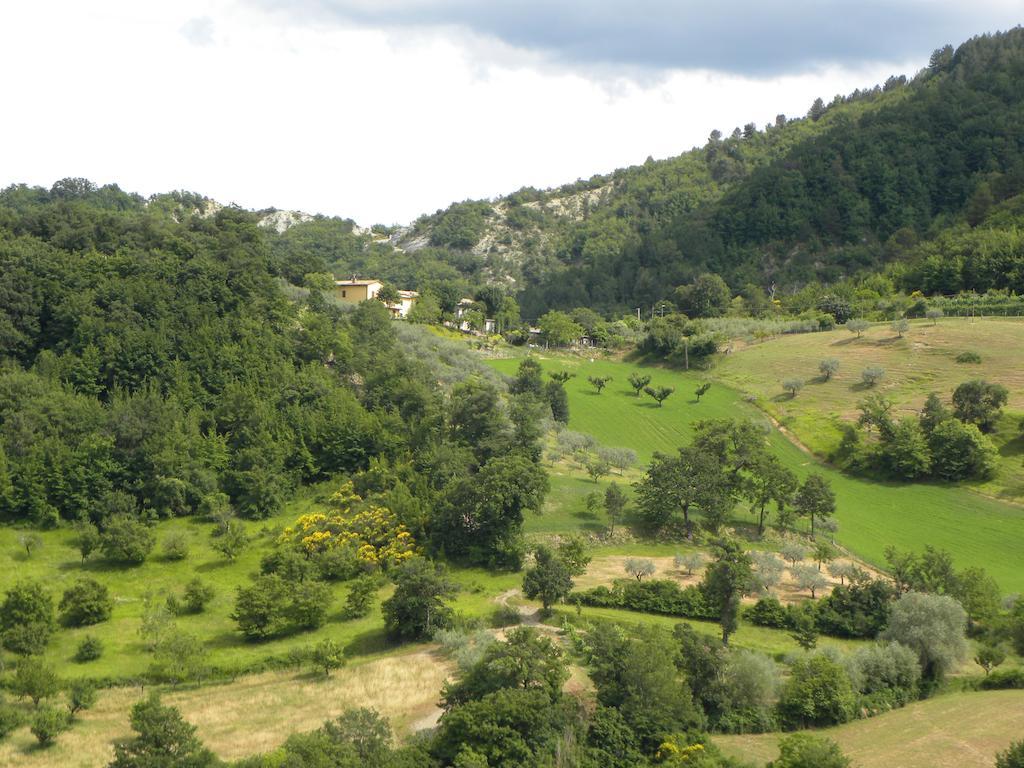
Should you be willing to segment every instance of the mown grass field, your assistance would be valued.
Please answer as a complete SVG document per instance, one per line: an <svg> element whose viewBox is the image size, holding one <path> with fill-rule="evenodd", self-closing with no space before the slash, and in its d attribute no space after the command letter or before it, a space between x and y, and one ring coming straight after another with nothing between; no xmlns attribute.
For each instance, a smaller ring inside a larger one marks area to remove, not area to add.
<svg viewBox="0 0 1024 768"><path fill-rule="evenodd" d="M1020 554L1024 539L1024 507L1008 504L963 487L920 483L908 484L876 482L844 475L802 451L774 428L769 439L780 460L802 477L814 470L828 477L837 495L838 541L858 556L875 565L885 566L885 546L918 551L927 543L950 551L959 567L983 566L996 578L1005 593L1024 591L1024 574ZM545 354L540 361L547 371L567 370L578 374L566 384L570 406L570 428L593 435L604 445L629 447L636 451L641 462L647 462L655 451L673 451L691 438L696 421L712 418L752 418L771 426L763 413L744 399L739 391L716 381L698 404L692 393L710 374L645 367L656 385L675 386L676 392L660 408L648 397L636 398L627 384L629 373L642 368L626 361ZM575 519L579 527L600 522L580 517L583 510L582 495L617 478L609 476L598 486L581 476L553 477L553 498L559 499L553 519L528 520L528 530L536 531L549 524L564 529ZM490 361L497 370L512 376L520 360L509 358ZM587 381L587 376L612 376L612 381L599 396ZM749 522L753 517L737 507L736 519ZM819 338L826 334L814 334L804 338ZM772 342L759 348L767 350Z"/></svg>
<svg viewBox="0 0 1024 768"><path fill-rule="evenodd" d="M989 691L936 697L873 718L812 732L835 740L857 768L992 768L995 755L1024 734L1024 691ZM778 756L779 733L735 736L716 736L714 740L726 755L761 766Z"/></svg>
<svg viewBox="0 0 1024 768"><path fill-rule="evenodd" d="M711 375L742 392L758 396L760 405L787 427L814 452L824 457L838 445L842 423L858 417L858 404L868 392L861 383L861 371L870 365L885 368L885 378L872 390L892 400L895 416L914 415L930 392L935 392L948 403L955 388L966 380L981 378L1004 385L1009 391L1009 402L1003 418L993 438L1003 457L996 477L975 487L984 493L1009 499L1024 500L1024 438L1018 427L1024 406L1024 319L995 319L944 318L936 322L915 320L901 339L887 324L874 325L859 338L842 328L830 332L788 335L749 345L740 345L734 353L721 357ZM829 381L822 380L817 367L821 360L831 357L840 361L839 373ZM792 378L804 380L807 384L794 399L783 393L781 381ZM963 352L975 352L981 356L981 364L957 363L956 356Z"/></svg>
<svg viewBox="0 0 1024 768"><path fill-rule="evenodd" d="M307 672L281 671L244 676L234 683L165 691L161 700L179 708L187 720L196 725L202 741L222 759L234 759L274 749L292 733L311 730L350 707L371 707L388 717L397 736L405 737L420 719L434 716L440 687L451 671L451 664L428 650L412 650L350 666L325 677ZM0 765L30 768L93 768L107 764L113 756L113 743L133 736L128 723L130 708L147 693L135 686L101 690L96 706L80 714L71 731L60 736L54 746L41 750L26 726L19 729L0 744Z"/></svg>

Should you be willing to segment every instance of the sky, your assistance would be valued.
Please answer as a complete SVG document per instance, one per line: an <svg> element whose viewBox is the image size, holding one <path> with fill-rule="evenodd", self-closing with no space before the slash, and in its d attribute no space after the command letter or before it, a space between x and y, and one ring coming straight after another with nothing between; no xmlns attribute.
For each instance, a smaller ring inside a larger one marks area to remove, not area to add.
<svg viewBox="0 0 1024 768"><path fill-rule="evenodd" d="M37 0L0 5L0 58L5 74L0 139L0 186L23 182L48 187L57 179L76 175L145 195L182 188L248 208L274 207L353 218L362 225L405 223L459 200L494 197L525 186L548 187L684 151L705 141L710 131L805 114L812 101L880 83L891 74L912 75L926 64L932 49L1023 22L1019 0L733 0L729 3L684 0L178 0Z"/></svg>

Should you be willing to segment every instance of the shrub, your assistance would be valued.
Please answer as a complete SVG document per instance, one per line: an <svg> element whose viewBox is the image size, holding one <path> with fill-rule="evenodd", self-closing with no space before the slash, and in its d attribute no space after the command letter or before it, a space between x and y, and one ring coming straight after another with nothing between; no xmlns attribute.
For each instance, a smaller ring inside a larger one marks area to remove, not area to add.
<svg viewBox="0 0 1024 768"><path fill-rule="evenodd" d="M894 640L914 650L918 655L924 678L929 681L938 680L966 654L965 628L966 624L966 613L957 601L950 596L911 592L901 596L893 606L888 627L881 636L887 640Z"/></svg>
<svg viewBox="0 0 1024 768"><path fill-rule="evenodd" d="M42 652L55 629L54 608L52 598L39 581L24 580L18 582L8 590L0 609L0 640L5 648L14 653L26 655Z"/></svg>
<svg viewBox="0 0 1024 768"><path fill-rule="evenodd" d="M1014 669L996 670L980 681L979 688L986 690L1009 689L1024 689L1024 668L1012 668Z"/></svg>
<svg viewBox="0 0 1024 768"><path fill-rule="evenodd" d="M69 685L67 693L69 713L73 716L78 712L93 707L97 699L97 692L95 684L91 680L79 679L74 681Z"/></svg>
<svg viewBox="0 0 1024 768"><path fill-rule="evenodd" d="M142 564L155 545L155 536L152 530L139 520L124 514L111 517L107 520L100 539L100 547L106 557L111 561L129 564Z"/></svg>
<svg viewBox="0 0 1024 768"><path fill-rule="evenodd" d="M614 607L642 612L690 618L710 619L716 616L713 607L709 606L702 591L696 586L681 587L674 580L649 580L645 582L623 579L615 582L612 589L602 586L588 590L572 593L567 601L598 607Z"/></svg>
<svg viewBox="0 0 1024 768"><path fill-rule="evenodd" d="M850 680L845 670L830 658L821 653L797 661L792 665L791 674L783 688L779 703L780 716L785 725L792 728L821 727L846 722L852 716L855 700Z"/></svg>
<svg viewBox="0 0 1024 768"><path fill-rule="evenodd" d="M344 610L344 615L346 619L362 618L369 614L373 600L380 585L378 579L370 575L365 575L353 581L346 599Z"/></svg>
<svg viewBox="0 0 1024 768"><path fill-rule="evenodd" d="M770 763L770 768L848 768L850 761L845 757L836 743L829 739L805 734L794 734L783 737L779 742L780 756Z"/></svg>
<svg viewBox="0 0 1024 768"><path fill-rule="evenodd" d="M517 625L521 623L522 619L521 613L516 606L505 603L497 607L492 615L491 625L496 628L502 628Z"/></svg>
<svg viewBox="0 0 1024 768"><path fill-rule="evenodd" d="M979 353L972 351L965 351L957 355L955 359L957 363L968 364L981 364L982 359Z"/></svg>
<svg viewBox="0 0 1024 768"><path fill-rule="evenodd" d="M207 584L197 577L194 577L186 586L184 592L184 607L190 613L201 613L212 599L215 593L213 587Z"/></svg>
<svg viewBox="0 0 1024 768"><path fill-rule="evenodd" d="M763 597L754 605L746 609L744 616L748 621L755 625L779 629L793 629L793 615L776 597Z"/></svg>
<svg viewBox="0 0 1024 768"><path fill-rule="evenodd" d="M96 624L108 620L112 609L112 602L107 587L93 579L87 578L79 580L64 592L59 607L62 620L66 625L76 627Z"/></svg>
<svg viewBox="0 0 1024 768"><path fill-rule="evenodd" d="M189 548L188 537L182 532L173 532L164 537L162 544L163 555L167 560L176 561L184 560L189 555Z"/></svg>
<svg viewBox="0 0 1024 768"><path fill-rule="evenodd" d="M78 645L74 656L74 660L80 663L84 663L98 659L103 655L103 644L101 640L91 635L86 635Z"/></svg>
<svg viewBox="0 0 1024 768"><path fill-rule="evenodd" d="M863 704L871 709L886 710L903 706L915 699L921 672L917 657L913 650L894 642L865 647L857 651L848 661L848 670L852 681L863 697Z"/></svg>
<svg viewBox="0 0 1024 768"><path fill-rule="evenodd" d="M0 742L23 724L24 720L22 713L18 708L0 700Z"/></svg>
<svg viewBox="0 0 1024 768"><path fill-rule="evenodd" d="M821 632L839 637L870 638L877 636L887 626L893 601L898 593L888 582L876 580L854 585L836 586L831 593L820 600L816 608L816 625Z"/></svg>
<svg viewBox="0 0 1024 768"><path fill-rule="evenodd" d="M1024 741L1015 741L1004 751L997 753L996 758L995 768L1024 768Z"/></svg>
<svg viewBox="0 0 1024 768"><path fill-rule="evenodd" d="M41 747L51 746L59 734L68 730L70 726L68 714L61 710L47 706L38 709L30 720L30 731L36 738Z"/></svg>

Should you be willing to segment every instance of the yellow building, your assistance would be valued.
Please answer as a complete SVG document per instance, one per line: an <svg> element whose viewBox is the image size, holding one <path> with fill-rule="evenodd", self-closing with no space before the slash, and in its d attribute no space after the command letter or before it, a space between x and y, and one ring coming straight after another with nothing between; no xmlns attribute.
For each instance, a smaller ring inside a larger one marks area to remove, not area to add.
<svg viewBox="0 0 1024 768"><path fill-rule="evenodd" d="M383 286L381 281L373 279L358 279L354 277L348 280L336 280L334 284L334 294L336 298L349 303L357 303L376 298ZM398 290L399 298L398 302L386 305L393 317L398 318L405 318L411 310L419 296L419 292Z"/></svg>
<svg viewBox="0 0 1024 768"><path fill-rule="evenodd" d="M351 303L357 303L375 298L383 286L381 281L372 279L362 280L354 278L347 280L336 280L334 286L334 295L343 301Z"/></svg>

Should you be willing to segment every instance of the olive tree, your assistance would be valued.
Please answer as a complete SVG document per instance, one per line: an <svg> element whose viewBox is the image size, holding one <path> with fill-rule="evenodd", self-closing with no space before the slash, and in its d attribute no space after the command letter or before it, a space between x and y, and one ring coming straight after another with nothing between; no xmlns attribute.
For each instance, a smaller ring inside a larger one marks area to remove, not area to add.
<svg viewBox="0 0 1024 768"><path fill-rule="evenodd" d="M956 600L946 595L909 592L901 596L892 608L888 626L879 637L885 640L894 640L918 653L923 679L937 682L966 655L967 645L965 638L966 612Z"/></svg>
<svg viewBox="0 0 1024 768"><path fill-rule="evenodd" d="M824 379L827 381L831 379L838 371L840 367L840 361L836 358L825 358L819 364L819 371Z"/></svg>
<svg viewBox="0 0 1024 768"><path fill-rule="evenodd" d="M656 570L656 566L650 559L630 558L625 561L624 570L640 582L644 577L653 575Z"/></svg>

